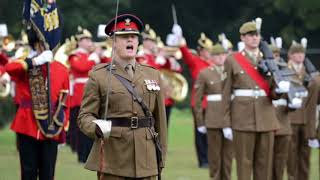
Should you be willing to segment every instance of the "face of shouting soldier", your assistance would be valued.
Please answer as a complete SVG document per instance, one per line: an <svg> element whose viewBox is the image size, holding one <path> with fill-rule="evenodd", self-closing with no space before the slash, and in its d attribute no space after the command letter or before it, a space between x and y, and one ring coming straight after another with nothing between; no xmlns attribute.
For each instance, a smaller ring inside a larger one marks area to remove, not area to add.
<svg viewBox="0 0 320 180"><path fill-rule="evenodd" d="M114 43L115 51L115 57L123 60L131 60L135 58L137 53L138 45L139 43L138 36L134 34L125 34L121 35L116 35L115 41Z"/></svg>
<svg viewBox="0 0 320 180"><path fill-rule="evenodd" d="M288 54L290 62L291 61L292 61L297 64L302 64L304 61L305 57L305 53L301 52L296 52Z"/></svg>
<svg viewBox="0 0 320 180"><path fill-rule="evenodd" d="M261 37L259 33L255 31L251 32L245 34L240 37L242 41L243 41L245 45L245 49L249 50L250 51L254 50L258 48L260 43Z"/></svg>

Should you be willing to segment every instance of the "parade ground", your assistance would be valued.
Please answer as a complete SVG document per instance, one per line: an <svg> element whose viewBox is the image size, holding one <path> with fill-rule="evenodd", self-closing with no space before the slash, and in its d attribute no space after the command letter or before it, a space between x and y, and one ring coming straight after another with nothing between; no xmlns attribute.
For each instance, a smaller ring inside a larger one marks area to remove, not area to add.
<svg viewBox="0 0 320 180"><path fill-rule="evenodd" d="M194 144L192 127L193 127L192 117L189 110L181 110L173 109L169 130L169 138L168 151L166 163L166 167L163 173L163 179L168 180L209 180L208 169L200 169L197 167ZM15 134L7 127L1 130L0 131L0 180L16 180L20 179L19 158L15 145ZM74 179L79 180L92 180L96 179L96 173L84 169L83 165L78 163L76 155L72 153L69 147L64 145L59 147L57 164L56 165L56 180L70 180ZM319 150L313 150L311 160L311 171L310 180L319 180ZM232 179L236 180L236 176L235 161L233 162Z"/></svg>

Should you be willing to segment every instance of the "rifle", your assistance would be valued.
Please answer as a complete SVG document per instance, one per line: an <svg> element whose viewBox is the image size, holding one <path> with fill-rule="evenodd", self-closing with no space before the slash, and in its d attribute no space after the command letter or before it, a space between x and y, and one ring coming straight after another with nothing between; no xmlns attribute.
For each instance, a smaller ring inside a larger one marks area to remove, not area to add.
<svg viewBox="0 0 320 180"><path fill-rule="evenodd" d="M259 63L259 71L266 75L270 73L271 73L274 79L277 86L279 87L279 84L283 82L289 82L290 84L289 92L287 92L289 103L292 103L295 98L301 99L302 98L307 96L308 92L304 85L298 81L294 78L296 75L294 71L285 66L279 67L276 61L273 57L273 53L272 52L268 46L267 42L263 41L261 41L259 47L263 54L264 59Z"/></svg>

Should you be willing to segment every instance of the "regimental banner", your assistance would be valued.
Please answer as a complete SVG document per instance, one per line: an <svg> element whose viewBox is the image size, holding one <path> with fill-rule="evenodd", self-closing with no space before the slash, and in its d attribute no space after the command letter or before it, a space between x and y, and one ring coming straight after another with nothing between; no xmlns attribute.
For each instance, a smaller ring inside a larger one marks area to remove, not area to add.
<svg viewBox="0 0 320 180"><path fill-rule="evenodd" d="M24 20L27 25L32 27L38 34L39 38L45 43L47 49L54 50L59 47L61 36L61 30L62 32L61 24L61 20L57 6L54 0L24 0L24 5L23 14Z"/></svg>

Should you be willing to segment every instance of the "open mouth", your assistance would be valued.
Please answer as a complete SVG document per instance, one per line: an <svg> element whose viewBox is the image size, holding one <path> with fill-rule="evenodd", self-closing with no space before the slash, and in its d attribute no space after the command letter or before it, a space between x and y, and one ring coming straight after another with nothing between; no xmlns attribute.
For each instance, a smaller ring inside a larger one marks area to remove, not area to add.
<svg viewBox="0 0 320 180"><path fill-rule="evenodd" d="M128 50L133 50L133 45L127 45L126 48Z"/></svg>

